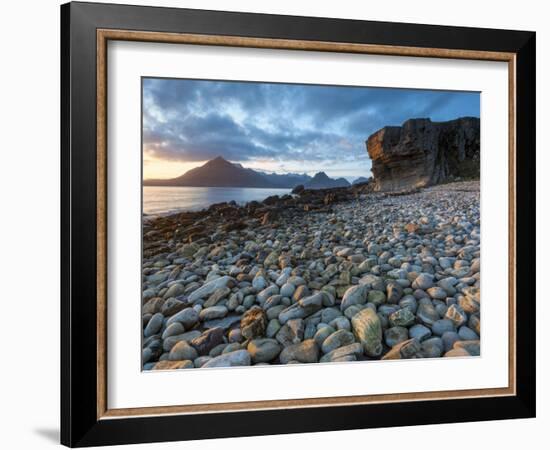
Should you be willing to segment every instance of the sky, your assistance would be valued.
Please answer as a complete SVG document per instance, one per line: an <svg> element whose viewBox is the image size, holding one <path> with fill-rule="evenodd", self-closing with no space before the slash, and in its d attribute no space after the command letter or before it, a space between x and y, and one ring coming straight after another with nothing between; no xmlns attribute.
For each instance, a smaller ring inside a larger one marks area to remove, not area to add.
<svg viewBox="0 0 550 450"><path fill-rule="evenodd" d="M144 179L173 178L218 156L254 169L279 173L307 173L311 175L322 170L332 177L344 177L351 181L360 176L369 176L371 165L364 143L370 135L384 126L399 125L411 118L429 118L435 121L443 121L465 116L480 116L480 93L385 88L327 86L296 84L143 78L143 164Z"/></svg>

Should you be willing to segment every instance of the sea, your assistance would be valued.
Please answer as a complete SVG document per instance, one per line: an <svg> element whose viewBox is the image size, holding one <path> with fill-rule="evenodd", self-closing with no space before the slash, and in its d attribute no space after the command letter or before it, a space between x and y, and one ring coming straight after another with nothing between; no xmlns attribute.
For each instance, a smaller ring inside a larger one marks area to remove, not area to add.
<svg viewBox="0 0 550 450"><path fill-rule="evenodd" d="M143 213L147 215L163 215L175 212L190 211L198 211L217 203L234 201L239 204L244 204L251 201L261 201L270 196L289 194L291 189L238 188L210 187L185 187L143 186Z"/></svg>

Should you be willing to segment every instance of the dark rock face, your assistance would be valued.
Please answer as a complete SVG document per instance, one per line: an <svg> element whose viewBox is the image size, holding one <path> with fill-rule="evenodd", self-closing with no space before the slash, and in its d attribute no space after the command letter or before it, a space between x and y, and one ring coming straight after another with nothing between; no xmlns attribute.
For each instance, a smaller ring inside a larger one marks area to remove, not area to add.
<svg viewBox="0 0 550 450"><path fill-rule="evenodd" d="M433 122L429 119L410 119L400 127L393 126L385 127L370 136L366 142L368 154L371 159L376 191L405 191L440 183L456 177L467 178L479 178L480 150L480 119L471 117L464 117L446 122Z"/></svg>

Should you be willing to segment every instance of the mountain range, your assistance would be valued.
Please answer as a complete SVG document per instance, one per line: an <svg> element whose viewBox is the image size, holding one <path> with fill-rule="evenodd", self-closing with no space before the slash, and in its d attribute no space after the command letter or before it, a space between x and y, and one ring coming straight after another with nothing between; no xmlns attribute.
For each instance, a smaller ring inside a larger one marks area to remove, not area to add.
<svg viewBox="0 0 550 450"><path fill-rule="evenodd" d="M202 166L194 168L175 178L169 179L151 179L142 181L144 186L178 186L201 187L232 187L255 188L286 188L291 189L298 185L304 185L306 189L319 189L351 185L344 178L332 179L323 172L319 172L313 178L306 174L286 174L266 173L247 168L237 163L231 163L220 156L207 162Z"/></svg>
<svg viewBox="0 0 550 450"><path fill-rule="evenodd" d="M307 189L320 189L342 187L349 187L350 183L344 178L333 179L329 177L323 172L317 172L311 180L307 182L304 186Z"/></svg>

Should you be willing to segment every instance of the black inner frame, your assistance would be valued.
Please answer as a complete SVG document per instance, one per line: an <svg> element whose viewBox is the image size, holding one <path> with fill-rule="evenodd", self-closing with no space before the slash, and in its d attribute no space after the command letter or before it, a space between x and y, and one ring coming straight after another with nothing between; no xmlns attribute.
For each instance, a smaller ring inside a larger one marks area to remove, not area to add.
<svg viewBox="0 0 550 450"><path fill-rule="evenodd" d="M321 431L535 417L535 68L535 32L303 17L89 3L78 2L61 5L61 340L61 443L68 446L86 446ZM98 28L287 39L504 52L516 53L516 243L517 296L516 315L516 396L375 404L221 413L122 418L97 420L97 333L96 324L97 310L96 145L96 32Z"/></svg>

